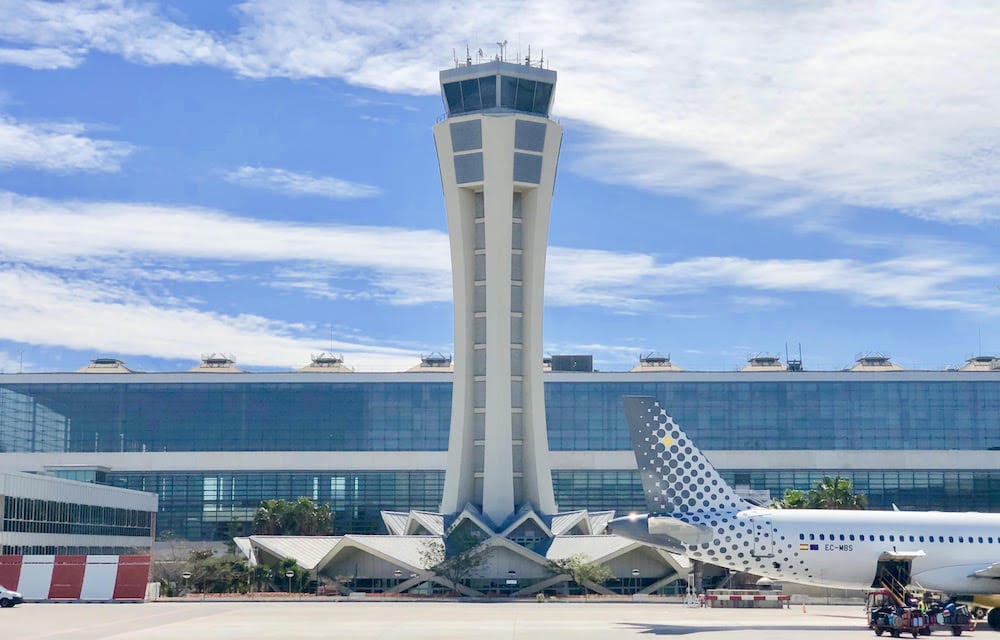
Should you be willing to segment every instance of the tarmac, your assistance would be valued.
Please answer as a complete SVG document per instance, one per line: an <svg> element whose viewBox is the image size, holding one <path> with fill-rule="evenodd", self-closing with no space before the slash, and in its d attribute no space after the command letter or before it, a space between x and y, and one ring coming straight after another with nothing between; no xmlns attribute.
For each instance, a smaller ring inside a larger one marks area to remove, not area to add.
<svg viewBox="0 0 1000 640"><path fill-rule="evenodd" d="M787 609L731 609L689 608L679 604L624 602L508 602L486 603L444 602L208 602L156 602L137 604L26 604L0 611L0 638L23 640L141 639L146 640L239 640L275 638L286 639L411 640L422 639L447 640L615 640L627 638L681 637L687 640L824 640L875 637L867 628L861 606L809 606L805 612L799 604Z"/></svg>

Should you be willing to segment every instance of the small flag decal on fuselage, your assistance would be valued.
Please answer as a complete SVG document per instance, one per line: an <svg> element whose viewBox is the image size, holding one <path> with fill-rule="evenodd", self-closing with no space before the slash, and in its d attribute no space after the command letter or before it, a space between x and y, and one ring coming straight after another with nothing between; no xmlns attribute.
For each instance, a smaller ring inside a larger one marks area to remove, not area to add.
<svg viewBox="0 0 1000 640"><path fill-rule="evenodd" d="M816 544L801 543L799 548L801 551L810 550L818 550L820 545Z"/></svg>

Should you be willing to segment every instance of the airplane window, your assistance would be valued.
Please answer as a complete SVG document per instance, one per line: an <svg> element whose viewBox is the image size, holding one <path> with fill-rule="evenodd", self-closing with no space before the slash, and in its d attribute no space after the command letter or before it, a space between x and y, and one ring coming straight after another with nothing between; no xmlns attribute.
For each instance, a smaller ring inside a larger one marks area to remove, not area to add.
<svg viewBox="0 0 1000 640"><path fill-rule="evenodd" d="M923 535L919 536L919 542L924 542L925 540Z"/></svg>
<svg viewBox="0 0 1000 640"><path fill-rule="evenodd" d="M885 536L883 535L879 535L879 541L885 541Z"/></svg>
<svg viewBox="0 0 1000 640"><path fill-rule="evenodd" d="M855 535L854 534L850 534L849 536L849 540L852 541L856 540L855 539Z"/></svg>
<svg viewBox="0 0 1000 640"><path fill-rule="evenodd" d="M909 536L909 541L912 542L916 541L915 540L914 536L912 535Z"/></svg>
<svg viewBox="0 0 1000 640"><path fill-rule="evenodd" d="M815 540L815 534L811 533L809 535L809 540Z"/></svg>
<svg viewBox="0 0 1000 640"><path fill-rule="evenodd" d="M981 537L978 537L978 541L979 543L983 543L983 537L979 536Z"/></svg>
<svg viewBox="0 0 1000 640"><path fill-rule="evenodd" d="M799 535L799 539L801 540L805 540L805 534L801 533Z"/></svg>
<svg viewBox="0 0 1000 640"><path fill-rule="evenodd" d="M873 534L869 534L869 541L874 541L875 539L874 535Z"/></svg>
<svg viewBox="0 0 1000 640"><path fill-rule="evenodd" d="M895 536L894 535L890 535L889 537L889 541L892 542L896 541L895 540Z"/></svg>
<svg viewBox="0 0 1000 640"><path fill-rule="evenodd" d="M839 536L839 540L843 541L845 540L845 536L844 534L840 534Z"/></svg>
<svg viewBox="0 0 1000 640"><path fill-rule="evenodd" d="M973 537L971 536L968 538L968 542L971 544L973 544L975 541Z"/></svg>
<svg viewBox="0 0 1000 640"><path fill-rule="evenodd" d="M988 543L993 543L993 538L991 537L988 538Z"/></svg>
<svg viewBox="0 0 1000 640"><path fill-rule="evenodd" d="M949 543L953 543L954 542L954 538L953 536L949 536L948 539Z"/></svg>
<svg viewBox="0 0 1000 640"><path fill-rule="evenodd" d="M964 542L963 537L964 536L959 536L958 541L960 543Z"/></svg>
<svg viewBox="0 0 1000 640"><path fill-rule="evenodd" d="M938 541L939 543L943 543L944 541L944 537L942 536L938 536Z"/></svg>
<svg viewBox="0 0 1000 640"><path fill-rule="evenodd" d="M825 538L824 539L824 534L819 534L819 538L820 540L824 540Z"/></svg>

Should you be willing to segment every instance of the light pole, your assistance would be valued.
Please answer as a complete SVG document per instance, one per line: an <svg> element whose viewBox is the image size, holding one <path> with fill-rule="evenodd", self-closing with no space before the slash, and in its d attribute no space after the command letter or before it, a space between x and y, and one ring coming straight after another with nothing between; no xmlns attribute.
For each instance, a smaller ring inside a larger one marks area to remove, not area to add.
<svg viewBox="0 0 1000 640"><path fill-rule="evenodd" d="M187 588L187 584L192 575L190 571L186 571L181 574L181 576L184 582L184 587Z"/></svg>
<svg viewBox="0 0 1000 640"><path fill-rule="evenodd" d="M288 593L291 593L291 581L295 574L293 570L289 570L287 571L286 571L285 575L288 580Z"/></svg>
<svg viewBox="0 0 1000 640"><path fill-rule="evenodd" d="M638 593L638 579L640 575L639 569L635 568L631 572L633 579L633 594Z"/></svg>
<svg viewBox="0 0 1000 640"><path fill-rule="evenodd" d="M402 575L402 571L400 569L396 569L393 573L395 580L394 588L398 589L399 583L400 585L400 580Z"/></svg>
<svg viewBox="0 0 1000 640"><path fill-rule="evenodd" d="M505 583L510 587L510 594L512 597L517 590L518 579L517 581L517 574L515 570L508 570L508 578Z"/></svg>

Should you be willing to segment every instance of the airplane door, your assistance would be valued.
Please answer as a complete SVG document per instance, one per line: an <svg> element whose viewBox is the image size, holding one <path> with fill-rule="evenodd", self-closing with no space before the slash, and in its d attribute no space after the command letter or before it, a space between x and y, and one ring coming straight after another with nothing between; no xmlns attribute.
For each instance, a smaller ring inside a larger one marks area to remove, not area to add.
<svg viewBox="0 0 1000 640"><path fill-rule="evenodd" d="M751 527L753 531L753 544L751 548L751 555L755 557L764 558L773 557L774 553L774 536L771 518L767 516L755 516L750 519Z"/></svg>

